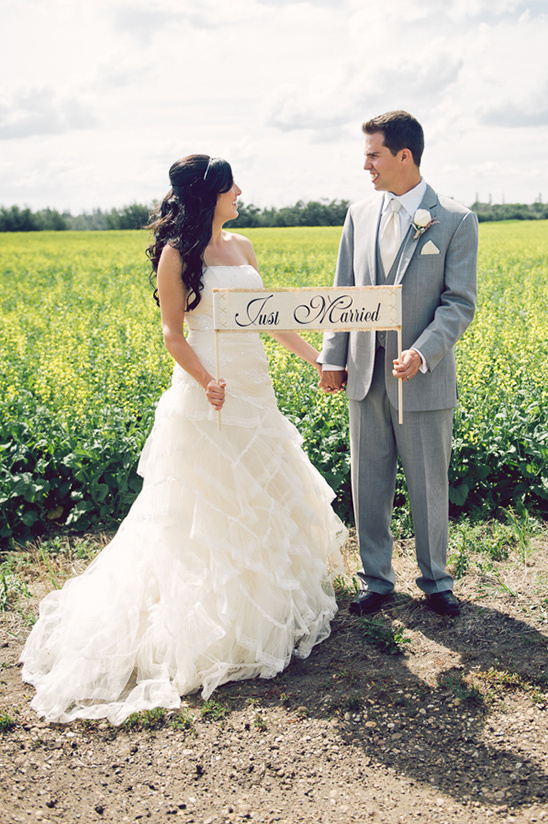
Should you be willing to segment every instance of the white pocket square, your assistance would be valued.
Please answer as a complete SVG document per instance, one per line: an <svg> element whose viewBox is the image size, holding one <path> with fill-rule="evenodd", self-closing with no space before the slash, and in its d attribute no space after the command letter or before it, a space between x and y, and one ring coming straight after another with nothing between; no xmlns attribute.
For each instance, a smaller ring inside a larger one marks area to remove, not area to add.
<svg viewBox="0 0 548 824"><path fill-rule="evenodd" d="M434 243L430 240L421 248L421 255L435 255L440 254L440 251Z"/></svg>

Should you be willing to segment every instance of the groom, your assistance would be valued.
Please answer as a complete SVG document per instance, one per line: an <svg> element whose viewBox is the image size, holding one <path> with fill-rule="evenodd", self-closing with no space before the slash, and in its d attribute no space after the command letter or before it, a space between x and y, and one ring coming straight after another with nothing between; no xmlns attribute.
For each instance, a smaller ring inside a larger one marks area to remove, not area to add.
<svg viewBox="0 0 548 824"><path fill-rule="evenodd" d="M428 606L439 614L455 616L461 609L452 591L453 581L445 569L448 537L448 471L451 448L453 408L458 404L454 346L473 319L476 292L477 220L474 213L449 198L438 196L421 177L420 165L424 142L422 127L414 117L400 110L376 117L363 125L365 136L365 168L376 192L349 208L341 238L335 281L336 286L402 285L402 355L398 361L397 332L326 333L319 361L322 365L321 388L330 393L346 386L349 402L353 500L365 587L352 602L349 612L363 615L378 611L394 589L395 576L392 564L393 537L390 530L398 454L403 466L412 509L417 560L421 572L416 582L426 595ZM398 381L403 381L403 424L399 425L397 407Z"/></svg>

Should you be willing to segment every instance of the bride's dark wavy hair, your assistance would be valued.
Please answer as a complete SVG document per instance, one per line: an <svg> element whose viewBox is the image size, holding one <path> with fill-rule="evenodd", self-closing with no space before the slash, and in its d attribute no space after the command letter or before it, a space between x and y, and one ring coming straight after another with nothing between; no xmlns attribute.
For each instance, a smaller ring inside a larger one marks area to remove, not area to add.
<svg viewBox="0 0 548 824"><path fill-rule="evenodd" d="M229 191L233 184L233 174L228 162L220 158L212 158L207 155L197 154L185 157L173 163L169 171L171 187L158 209L151 215L151 223L146 227L154 231L154 242L145 250L152 264L151 283L155 279L163 247L170 245L179 251L183 263L182 280L187 290L187 310L193 309L199 304L203 287L202 279L204 266L203 254L211 238L213 218L218 195ZM154 297L159 306L158 291L155 287Z"/></svg>

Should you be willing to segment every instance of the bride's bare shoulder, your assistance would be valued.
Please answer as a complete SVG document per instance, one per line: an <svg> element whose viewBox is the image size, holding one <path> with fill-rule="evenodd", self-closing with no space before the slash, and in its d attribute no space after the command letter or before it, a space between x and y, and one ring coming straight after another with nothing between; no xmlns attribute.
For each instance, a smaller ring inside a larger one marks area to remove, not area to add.
<svg viewBox="0 0 548 824"><path fill-rule="evenodd" d="M170 265L174 265L181 264L181 256L178 250L169 244L166 244L162 250L160 259L164 262Z"/></svg>
<svg viewBox="0 0 548 824"><path fill-rule="evenodd" d="M250 263L256 267L256 260L254 250L251 241L245 236L235 233L230 233L230 241L238 251L240 255L242 255L246 262Z"/></svg>

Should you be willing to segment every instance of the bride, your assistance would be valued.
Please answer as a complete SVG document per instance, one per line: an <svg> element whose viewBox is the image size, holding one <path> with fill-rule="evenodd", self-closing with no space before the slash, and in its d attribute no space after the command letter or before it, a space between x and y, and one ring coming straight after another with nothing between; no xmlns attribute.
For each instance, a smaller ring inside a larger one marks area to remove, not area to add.
<svg viewBox="0 0 548 824"><path fill-rule="evenodd" d="M138 464L144 487L114 538L83 573L43 598L38 619L22 652L23 679L37 688L32 707L49 722L67 722L77 718L106 718L119 725L133 712L156 707L178 708L181 696L200 689L205 699L223 682L256 677L272 678L287 666L293 653L303 658L330 633L330 622L337 609L328 568L346 537L346 529L329 506L334 494L303 453L299 433L278 411L259 333L223 333L220 360L220 378L216 380L212 310L212 288L262 288L253 247L246 237L223 231L223 224L237 216L237 198L241 194L226 160L193 154L174 163L170 170L171 187L152 226L155 240L147 250L157 277L157 293L165 345L175 361L172 384L158 403L154 425ZM278 333L274 338L315 367L318 352L296 333ZM217 412L222 409L222 431L217 428Z"/></svg>

